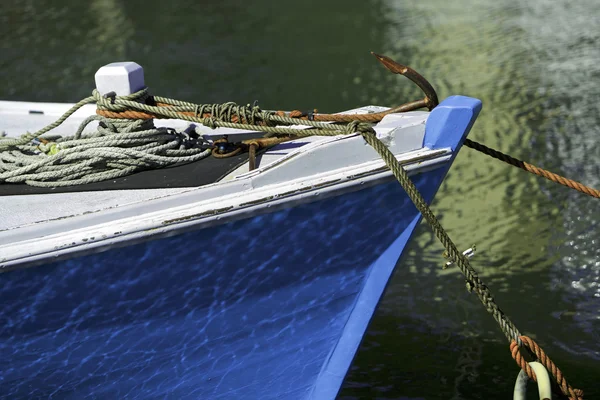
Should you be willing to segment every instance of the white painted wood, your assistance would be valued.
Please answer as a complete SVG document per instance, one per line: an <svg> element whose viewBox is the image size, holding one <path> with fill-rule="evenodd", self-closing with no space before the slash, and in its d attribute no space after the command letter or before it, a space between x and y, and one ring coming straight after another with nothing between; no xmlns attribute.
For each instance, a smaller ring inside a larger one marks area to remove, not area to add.
<svg viewBox="0 0 600 400"><path fill-rule="evenodd" d="M99 192L62 193L38 195L28 195L0 196L0 231L18 228L47 221L70 217L125 206L180 193L192 190L189 188L174 188L168 189L122 190L115 190Z"/></svg>
<svg viewBox="0 0 600 400"><path fill-rule="evenodd" d="M13 196L0 196L0 265L0 269L22 264L42 262L50 257L65 257L109 247L125 245L135 241L215 224L305 202L315 201L324 197L333 196L391 179L391 175L378 155L359 135L302 138L273 147L260 156L258 169L249 172L247 165L242 166L220 182L196 188L128 190ZM451 153L449 149L434 151L423 147L424 128L429 112L413 112L387 116L375 127L378 137L383 140L411 174L437 166L449 160ZM39 129L53 121L72 105L66 104L46 103L0 102L0 131L5 130L14 135ZM221 128L214 130L179 120L155 120L156 126L168 126L178 129L195 129L209 139L228 134L240 135L235 138L259 134L252 131L229 130ZM69 119L66 124L51 134L72 134L82 120L95 111L95 106L86 106ZM348 113L379 112L386 108L370 106L348 111ZM308 128L299 124L298 129ZM30 114L31 109L39 113Z"/></svg>
<svg viewBox="0 0 600 400"><path fill-rule="evenodd" d="M40 221L35 224L0 232L0 270L20 265L41 263L46 260L88 253L111 247L127 245L136 242L219 224L268 212L345 193L393 179L391 172L385 169L383 161L377 160L355 168L350 168L304 179L257 188L253 187L251 178L210 185L178 194L126 206L56 220ZM422 149L398 157L410 174L431 169L450 160L451 150L436 150Z"/></svg>
<svg viewBox="0 0 600 400"><path fill-rule="evenodd" d="M102 67L96 72L95 77L96 88L102 96L110 92L114 92L118 96L122 96L129 95L145 88L143 68L138 64L134 62L115 62Z"/></svg>

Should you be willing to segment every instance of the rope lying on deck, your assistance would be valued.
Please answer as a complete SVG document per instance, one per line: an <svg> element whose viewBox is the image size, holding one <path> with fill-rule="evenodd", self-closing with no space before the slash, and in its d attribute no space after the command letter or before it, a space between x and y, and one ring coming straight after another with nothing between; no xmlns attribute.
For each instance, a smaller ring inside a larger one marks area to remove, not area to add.
<svg viewBox="0 0 600 400"><path fill-rule="evenodd" d="M359 121L364 122L379 122L386 114L404 112L424 107L428 104L426 100L420 100L412 102L378 113L354 115L342 114L314 114L310 112L303 113L297 110L287 113L282 111L274 112L261 111L258 107L242 106L232 103L205 105L199 105L155 96L156 106L163 108L147 107L140 108L144 111L135 111L119 108L111 110L99 104L98 114L113 118L139 118L143 119L158 118L177 118L197 121L211 127L238 127L241 122L254 126L246 129L255 129L255 125L262 124L268 126L272 126L277 123L290 125L296 123L298 119L302 119L302 124L328 129L321 125L312 125L312 121L345 122ZM600 198L600 191L531 164L517 159L501 152L469 139L465 139L466 146L529 172L596 198ZM197 116L214 121L230 121L237 125L229 125L212 123L196 120ZM260 129L270 134L283 133L278 130L272 130Z"/></svg>
<svg viewBox="0 0 600 400"><path fill-rule="evenodd" d="M280 112L264 111L257 106L242 106L234 103L214 104L195 104L157 96L150 98L146 89L127 96L102 96L95 89L91 96L78 102L55 122L34 133L27 133L18 138L0 138L0 183L25 183L32 186L45 187L58 187L80 185L122 177L145 169L162 168L199 160L213 154L217 157L224 157L211 149L214 145L205 141L195 131L190 134L167 128L155 128L153 118L173 118L199 123L211 128L221 127L263 131L266 137L280 135L297 135L299 130L287 126L298 125L298 120ZM57 127L82 106L91 103L97 103L97 115L84 120L73 137L41 136ZM308 120L302 123L313 127L312 134L345 135L353 133L351 124L343 126ZM95 121L100 122L97 131L92 133L83 133L86 126ZM263 143L277 143L262 140L257 146Z"/></svg>
<svg viewBox="0 0 600 400"><path fill-rule="evenodd" d="M271 126L276 123L285 124L295 124L300 119L303 125L320 126L309 124L314 121L343 122L377 122L390 113L406 112L427 106L427 102L423 100L414 101L391 109L384 112L357 115L339 114L314 114L310 112L301 112L297 110L287 113L282 111L274 112L261 111L258 107L240 106L234 103L206 105L198 105L166 98L156 97L156 106L163 108L145 107L140 111L135 111L123 109L111 110L99 105L98 114L113 118L137 118L141 119L160 118L176 118L199 122L212 127L239 127L238 123L245 123L254 126L246 129L255 129L255 125L260 124ZM464 143L466 146L529 172L596 198L600 198L600 190L589 187L581 183L520 160L467 138ZM237 125L213 124L198 120L198 117L211 119L215 121L230 121ZM283 133L275 130L260 129L270 134Z"/></svg>
<svg viewBox="0 0 600 400"><path fill-rule="evenodd" d="M112 119L97 115L88 118L82 122L74 135L65 137L55 136L39 137L45 133L61 124L80 107L96 100L97 95L81 100L55 122L33 134L26 134L18 138L0 138L0 183L25 183L32 186L43 187L64 187L103 181L129 175L140 170L166 167L199 160L210 155L212 150L199 137L167 128L156 128L151 120L134 120ZM92 133L82 133L88 124L95 121L99 122L97 130Z"/></svg>

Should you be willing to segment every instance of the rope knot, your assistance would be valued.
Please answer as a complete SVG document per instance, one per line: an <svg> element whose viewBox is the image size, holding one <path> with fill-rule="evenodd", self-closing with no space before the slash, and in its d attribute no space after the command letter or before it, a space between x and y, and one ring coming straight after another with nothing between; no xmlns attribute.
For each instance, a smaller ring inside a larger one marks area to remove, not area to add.
<svg viewBox="0 0 600 400"><path fill-rule="evenodd" d="M374 129L372 128L371 124L356 120L351 122L347 125L345 130L347 134L350 134L359 133L364 136L368 134L375 135L376 133Z"/></svg>
<svg viewBox="0 0 600 400"><path fill-rule="evenodd" d="M561 371L534 340L526 336L519 336L518 338L524 347L537 357L538 361L551 373L559 387L561 392L571 400L583 400L583 390L572 388L567 382ZM519 346L515 340L513 340L510 345L510 349L512 357L531 379L537 382L536 374L521 354L520 351Z"/></svg>
<svg viewBox="0 0 600 400"><path fill-rule="evenodd" d="M136 103L145 104L149 97L148 90L149 89L145 88L132 94L119 96L113 91L102 95L96 88L92 92L92 97L96 103L98 110L105 111L109 111L114 113L119 112L132 111L132 103Z"/></svg>
<svg viewBox="0 0 600 400"><path fill-rule="evenodd" d="M215 117L211 116L212 117L207 117L203 119L202 123L203 125L212 129L215 129L219 126L217 126L217 121L218 121Z"/></svg>
<svg viewBox="0 0 600 400"><path fill-rule="evenodd" d="M41 142L37 147L40 151L50 156L57 154L60 150L60 149L57 143L51 142L46 142L48 143Z"/></svg>

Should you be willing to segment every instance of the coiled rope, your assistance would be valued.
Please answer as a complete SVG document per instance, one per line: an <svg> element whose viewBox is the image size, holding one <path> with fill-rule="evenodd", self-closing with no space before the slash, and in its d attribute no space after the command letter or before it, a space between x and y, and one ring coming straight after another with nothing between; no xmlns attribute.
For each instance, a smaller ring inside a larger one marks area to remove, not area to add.
<svg viewBox="0 0 600 400"><path fill-rule="evenodd" d="M202 141L200 137L168 128L156 128L152 120L138 119L131 120L107 118L99 115L89 117L82 122L74 135L65 137L57 136L40 137L45 133L58 126L80 107L97 100L98 93L76 104L55 122L35 133L23 135L19 138L0 138L0 183L25 183L32 186L43 187L63 187L103 181L128 175L142 170L167 167L199 160L211 154L210 146ZM145 99L148 95L144 91L130 96L126 96L126 101ZM91 133L82 133L88 124L95 121L99 122L97 130Z"/></svg>

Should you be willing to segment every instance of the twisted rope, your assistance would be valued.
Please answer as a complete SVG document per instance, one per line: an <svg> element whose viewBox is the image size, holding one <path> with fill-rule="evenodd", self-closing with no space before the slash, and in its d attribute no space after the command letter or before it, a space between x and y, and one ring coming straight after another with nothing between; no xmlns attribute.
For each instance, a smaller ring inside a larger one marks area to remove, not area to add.
<svg viewBox="0 0 600 400"><path fill-rule="evenodd" d="M24 145L28 143L32 140L57 127L63 123L67 119L76 111L84 105L93 103L95 99L93 95L82 100L77 103L69 110L62 115L59 119L33 134L25 134L18 138L8 138L0 137L0 151L16 146L20 145Z"/></svg>
<svg viewBox="0 0 600 400"><path fill-rule="evenodd" d="M368 143L377 151L391 171L430 226L434 233L445 249L450 259L454 260L466 279L466 287L469 292L474 291L488 312L490 312L509 341L513 340L520 344L520 332L510 320L502 311L495 302L491 292L478 276L477 272L471 267L469 259L460 252L430 208L425 200L391 151L377 138L374 129L360 124L355 124L358 130Z"/></svg>
<svg viewBox="0 0 600 400"><path fill-rule="evenodd" d="M34 133L28 133L18 138L0 138L0 183L25 183L32 186L43 187L63 187L98 182L125 176L141 170L167 167L182 163L188 163L210 156L211 150L200 139L191 137L185 133L166 128L156 128L151 120L135 120L111 119L96 115L89 117L82 122L74 135L69 137L54 136L40 137L45 133L58 126L77 110L84 105L97 100L97 96L92 96L77 103L54 123ZM146 91L129 96L124 96L124 102L133 99L144 100L148 97ZM95 132L83 134L84 129L93 121L99 121L99 126Z"/></svg>
<svg viewBox="0 0 600 400"><path fill-rule="evenodd" d="M567 382L561 371L545 353L534 340L526 336L520 336L521 341L531 352L535 354L540 363L544 365L546 369L550 372L555 379L562 393L571 400L583 400L583 390L572 388ZM517 363L525 372L530 378L537 382L537 379L535 373L526 360L522 356L519 349L519 345L513 340L510 345L511 354L513 358Z"/></svg>
<svg viewBox="0 0 600 400"><path fill-rule="evenodd" d="M465 145L478 151L516 167L520 168L531 173L545 178L551 181L578 191L592 197L600 198L600 190L595 189L582 184L574 180L569 179L549 171L538 167L513 157L469 139L465 139Z"/></svg>
<svg viewBox="0 0 600 400"><path fill-rule="evenodd" d="M513 357L531 378L535 380L535 374L529 365L520 354L519 346L523 346L537 357L540 361L552 374L564 395L569 396L569 400L583 400L583 391L571 387L566 381L562 373L540 347L529 337L521 335L516 327L501 310L494 300L491 292L478 276L476 271L471 267L469 259L459 251L445 231L416 187L391 151L378 139L372 127L359 123L353 123L354 127L373 148L377 151L408 195L427 221L437 237L445 248L449 257L455 261L466 279L466 285L469 292L474 291L484 306L492 315L511 344L510 346Z"/></svg>
<svg viewBox="0 0 600 400"><path fill-rule="evenodd" d="M199 123L211 128L223 127L236 129L259 130L270 136L281 134L296 135L299 129L288 128L274 125L298 125L298 119L284 115L280 115L275 112L262 110L256 105L242 106L232 102L221 104L196 104L155 96L152 99L155 104L147 104L120 97L107 98L102 96L94 89L92 96L98 105L97 114L112 118L128 118L139 119L160 118L179 119ZM344 132L338 126L318 121L303 120L301 125L307 125L319 129L315 132L321 132L322 130ZM146 93L144 89L137 94Z"/></svg>
<svg viewBox="0 0 600 400"><path fill-rule="evenodd" d="M321 122L350 122L354 121L367 122L377 122L390 113L404 112L426 107L426 100L419 100L379 113L351 115L345 114L312 114L303 113L297 110L287 113L282 111L276 112L268 112L260 110L257 106L241 106L233 103L201 105L160 97L154 97L155 105L146 105L138 106L140 102L133 102L121 97L116 107L114 103L107 103L94 92L93 96L98 103L98 114L111 118L147 119L156 118L177 118L200 123L212 127L238 127L242 129L255 129L256 125L265 125L272 126L276 123L291 125L301 120L302 124L325 129L329 129L323 126L314 124ZM496 150L466 138L465 145L492 157L590 196L600 199L600 191L515 158ZM277 130L264 130L268 134L289 133ZM226 122L243 125L225 125Z"/></svg>
<svg viewBox="0 0 600 400"><path fill-rule="evenodd" d="M161 97L150 97L146 88L126 96L103 96L96 90L87 98L77 103L53 123L34 133L27 133L18 138L0 138L0 183L25 183L32 186L45 187L60 187L92 183L125 176L144 169L159 168L196 161L211 155L211 149L199 138L193 139L185 133L165 128L155 128L151 118L166 118L181 119L202 124L211 128L223 127L264 131L266 137L281 135L297 135L300 130L287 127L298 123L297 119L270 111L263 111L257 106L243 106L233 103L200 105ZM57 127L82 106L93 102L97 104L98 115L85 119L73 137L48 136L41 138L44 134ZM316 121L304 121L303 124L313 127L311 135L345 135L351 133L347 128ZM91 121L100 121L96 132L83 135L83 130Z"/></svg>

